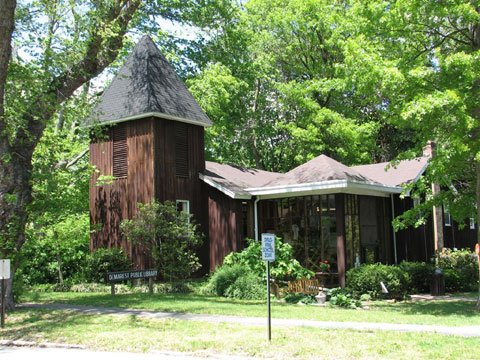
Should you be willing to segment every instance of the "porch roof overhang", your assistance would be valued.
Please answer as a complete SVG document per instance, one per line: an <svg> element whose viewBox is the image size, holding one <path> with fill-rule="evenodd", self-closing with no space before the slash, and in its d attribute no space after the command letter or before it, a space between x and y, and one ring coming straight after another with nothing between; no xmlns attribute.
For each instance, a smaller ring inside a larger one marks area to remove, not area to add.
<svg viewBox="0 0 480 360"><path fill-rule="evenodd" d="M400 187L394 186L386 186L381 184L350 180L330 180L320 182L269 187L247 188L246 191L255 196L264 199L269 199L296 196L303 196L321 194L344 193L375 196L382 197L388 197L392 194L399 194L404 190Z"/></svg>
<svg viewBox="0 0 480 360"><path fill-rule="evenodd" d="M289 197L327 194L338 193L344 193L360 195L365 195L381 197L388 197L392 194L399 194L403 191L402 187L392 186L388 186L376 183L372 183L350 180L333 180L311 183L264 187L246 188L239 192L224 186L213 180L207 176L200 174L199 176L204 182L233 199L238 199L249 200L254 196L258 199L269 199Z"/></svg>

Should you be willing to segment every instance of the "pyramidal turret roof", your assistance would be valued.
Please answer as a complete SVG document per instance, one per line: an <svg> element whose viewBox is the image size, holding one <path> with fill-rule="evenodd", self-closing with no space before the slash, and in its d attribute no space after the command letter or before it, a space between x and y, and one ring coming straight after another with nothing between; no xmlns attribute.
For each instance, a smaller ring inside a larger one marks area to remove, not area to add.
<svg viewBox="0 0 480 360"><path fill-rule="evenodd" d="M100 100L93 110L89 120L90 124L96 123L100 124L115 123L151 116L197 124L203 126L211 126L211 121L202 110L183 82L149 36L144 36L137 44L111 83L102 95Z"/></svg>

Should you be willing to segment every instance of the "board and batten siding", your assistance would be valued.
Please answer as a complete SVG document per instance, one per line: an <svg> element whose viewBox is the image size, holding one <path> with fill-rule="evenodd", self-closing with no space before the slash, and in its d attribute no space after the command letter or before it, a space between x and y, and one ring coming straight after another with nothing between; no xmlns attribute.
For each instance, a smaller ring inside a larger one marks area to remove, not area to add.
<svg viewBox="0 0 480 360"><path fill-rule="evenodd" d="M141 246L134 246L125 239L120 230L120 224L123 219L132 218L137 211L138 203L147 203L155 199L161 202L167 201L188 200L190 204L190 211L206 237L202 248L198 251L203 271L208 271L208 203L204 184L199 178L199 173L205 169L203 127L174 121L155 118L147 118L118 124L106 130L108 136L104 140L92 141L90 148L90 160L97 170L92 177L90 185L90 215L92 227L96 230L91 236L91 250L103 247L123 247L138 269L151 266L151 257ZM118 177L109 183L96 183L100 175L113 175L113 160L115 154L120 166L116 169L117 174L122 175L122 153L127 154L127 176ZM122 133L126 133L126 150L122 143ZM120 146L116 146L116 150L114 155L114 141L120 139ZM178 177L177 166L180 172Z"/></svg>
<svg viewBox="0 0 480 360"><path fill-rule="evenodd" d="M218 266L222 265L225 256L234 251L240 251L243 247L243 242L242 229L243 225L242 216L242 201L233 199L217 190L212 187L208 186L209 235L210 249L210 271L213 271Z"/></svg>
<svg viewBox="0 0 480 360"><path fill-rule="evenodd" d="M208 272L209 257L208 250L208 205L205 185L199 178L199 173L205 171L204 142L204 130L202 126L161 119L154 120L155 178L155 197L159 202L182 200L187 200L190 204L190 212L193 216L193 220L199 225L199 230L205 235L203 246L197 251L202 265L201 273Z"/></svg>
<svg viewBox="0 0 480 360"><path fill-rule="evenodd" d="M149 266L149 257L140 246L134 246L124 238L120 230L120 223L124 219L133 217L137 210L137 204L149 202L154 198L154 163L153 140L153 119L144 119L139 121L121 123L106 130L106 136L104 140L95 141L90 144L90 161L96 168L90 182L90 216L93 232L91 236L90 246L92 251L98 248L122 247L138 268ZM124 132L126 139L126 148L120 142L120 151L115 151L116 163L121 165L115 172L118 177L113 180L102 183L98 183L99 176L114 176L114 141ZM125 163L121 156L126 156L126 173L123 167Z"/></svg>

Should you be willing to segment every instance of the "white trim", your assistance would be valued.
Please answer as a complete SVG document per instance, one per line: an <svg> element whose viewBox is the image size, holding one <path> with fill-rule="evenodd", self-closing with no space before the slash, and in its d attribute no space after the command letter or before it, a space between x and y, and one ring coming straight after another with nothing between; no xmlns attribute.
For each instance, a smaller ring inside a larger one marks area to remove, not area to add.
<svg viewBox="0 0 480 360"><path fill-rule="evenodd" d="M184 204L186 205L186 209L185 211L185 207L182 206L183 210L181 211L187 214L190 214L190 202L189 200L177 199L176 201L176 205L177 207L179 203Z"/></svg>
<svg viewBox="0 0 480 360"><path fill-rule="evenodd" d="M340 189L345 193L360 194L387 197L392 193L400 194L403 190L401 187L396 187L372 183L368 183L351 180L330 180L320 182L301 184L282 185L278 186L264 187L250 188L244 189L254 195L268 196L269 198L280 197L284 197L286 193L290 196L300 196L315 192L322 191L322 193L332 193L336 192Z"/></svg>
<svg viewBox="0 0 480 360"><path fill-rule="evenodd" d="M444 208L444 223L445 227L451 227L452 225L452 218L450 212L447 208ZM448 218L448 222L447 220Z"/></svg>
<svg viewBox="0 0 480 360"><path fill-rule="evenodd" d="M206 183L211 186L230 197L233 199L238 199L247 200L251 199L251 195L244 195L236 193L223 186L208 178L203 174L199 173L199 178Z"/></svg>
<svg viewBox="0 0 480 360"><path fill-rule="evenodd" d="M213 124L210 124L197 120L188 119L180 117L170 115L159 112L147 112L149 113L144 113L127 117L114 120L107 121L101 122L103 121L97 121L94 123L86 126L86 128L97 126L101 126L115 124L143 118L152 117L157 117L163 119L177 121L195 125L199 125L205 127L209 127Z"/></svg>
<svg viewBox="0 0 480 360"><path fill-rule="evenodd" d="M394 259L395 265L398 264L397 247L397 245L396 232L392 224L390 224L392 228L393 236L394 255ZM394 194L390 194L391 201L392 217L392 222L395 217L394 198Z"/></svg>
<svg viewBox="0 0 480 360"><path fill-rule="evenodd" d="M471 230L475 230L475 218L473 217L472 216L469 220L469 227Z"/></svg>
<svg viewBox="0 0 480 360"><path fill-rule="evenodd" d="M410 181L406 184L405 185L409 184L416 183L424 173L426 170L429 164L429 160L427 160L427 161L423 166L422 168L414 179ZM406 196L410 197L411 191L412 190L408 190L405 195Z"/></svg>
<svg viewBox="0 0 480 360"><path fill-rule="evenodd" d="M259 241L259 237L258 220L258 202L260 201L260 197L257 197L254 202L254 224L255 240L258 241Z"/></svg>

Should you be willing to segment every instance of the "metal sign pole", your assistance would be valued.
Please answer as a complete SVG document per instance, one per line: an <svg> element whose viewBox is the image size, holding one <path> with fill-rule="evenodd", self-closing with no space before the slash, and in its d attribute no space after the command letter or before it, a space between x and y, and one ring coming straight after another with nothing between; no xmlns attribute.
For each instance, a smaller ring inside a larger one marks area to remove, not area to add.
<svg viewBox="0 0 480 360"><path fill-rule="evenodd" d="M3 279L1 281L1 316L0 327L3 328L4 328L5 324L5 307L6 309L5 302L6 283L6 281L7 280Z"/></svg>
<svg viewBox="0 0 480 360"><path fill-rule="evenodd" d="M268 323L268 340L271 341L271 311L270 292L270 261L268 261L266 262L267 274L267 303Z"/></svg>

